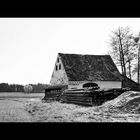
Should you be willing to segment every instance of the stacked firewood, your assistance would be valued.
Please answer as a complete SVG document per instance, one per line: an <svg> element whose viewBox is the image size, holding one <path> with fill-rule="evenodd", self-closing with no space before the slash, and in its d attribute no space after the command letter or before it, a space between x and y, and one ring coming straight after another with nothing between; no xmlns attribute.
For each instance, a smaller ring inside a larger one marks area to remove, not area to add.
<svg viewBox="0 0 140 140"><path fill-rule="evenodd" d="M44 99L48 101L52 100L68 103L72 103L76 104L92 106L95 105L100 105L107 101L111 100L115 98L124 92L130 90L130 89L119 88L113 89L100 89L86 88L70 90L71 89L64 89L56 87L54 88L46 89L45 91L45 95Z"/></svg>
<svg viewBox="0 0 140 140"><path fill-rule="evenodd" d="M92 99L92 95L91 97L90 92L82 91L76 91L78 92L74 91L64 91L61 96L61 102L72 103L84 105L88 105L92 106L92 102L93 104Z"/></svg>
<svg viewBox="0 0 140 140"><path fill-rule="evenodd" d="M106 89L94 90L86 90L82 89L76 90L66 90L62 93L60 98L61 102L71 103L85 105L89 105L91 106L96 105L100 105L107 101L111 100L115 98L121 94L126 91L128 91L128 89L124 89L120 88L121 89L108 89L104 90Z"/></svg>

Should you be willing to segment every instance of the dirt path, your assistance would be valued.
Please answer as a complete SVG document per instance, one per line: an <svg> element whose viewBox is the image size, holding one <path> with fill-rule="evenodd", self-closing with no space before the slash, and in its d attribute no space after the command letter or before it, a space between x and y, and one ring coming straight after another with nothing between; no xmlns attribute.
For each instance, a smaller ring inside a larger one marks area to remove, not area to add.
<svg viewBox="0 0 140 140"><path fill-rule="evenodd" d="M10 98L8 99L0 99L0 122L32 122L32 117L26 110L25 112L25 108L24 106L26 101L27 103L29 99L13 99L15 98L11 99Z"/></svg>

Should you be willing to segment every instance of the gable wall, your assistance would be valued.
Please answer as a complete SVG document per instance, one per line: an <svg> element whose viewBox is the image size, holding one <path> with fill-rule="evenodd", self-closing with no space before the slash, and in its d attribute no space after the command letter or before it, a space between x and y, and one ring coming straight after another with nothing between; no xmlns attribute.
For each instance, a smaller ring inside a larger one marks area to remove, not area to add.
<svg viewBox="0 0 140 140"><path fill-rule="evenodd" d="M56 85L63 84L61 85L66 84L68 84L68 78L66 74L65 70L60 57L59 56L58 54L57 59L59 58L59 62L56 61L58 60L56 60L54 69L52 75L50 82L51 85ZM56 64L58 68L58 70L56 70L56 69ZM61 69L59 69L59 65L61 65Z"/></svg>

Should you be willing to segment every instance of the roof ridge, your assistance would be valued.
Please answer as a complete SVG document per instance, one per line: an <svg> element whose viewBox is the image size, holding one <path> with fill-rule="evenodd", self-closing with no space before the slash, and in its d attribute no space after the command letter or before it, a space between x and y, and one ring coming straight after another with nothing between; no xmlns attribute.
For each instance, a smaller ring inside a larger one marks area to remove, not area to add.
<svg viewBox="0 0 140 140"><path fill-rule="evenodd" d="M111 56L108 54L99 55L97 54L83 54L71 53L57 53L61 55L61 54L64 55L79 55L86 56L84 55L93 56Z"/></svg>

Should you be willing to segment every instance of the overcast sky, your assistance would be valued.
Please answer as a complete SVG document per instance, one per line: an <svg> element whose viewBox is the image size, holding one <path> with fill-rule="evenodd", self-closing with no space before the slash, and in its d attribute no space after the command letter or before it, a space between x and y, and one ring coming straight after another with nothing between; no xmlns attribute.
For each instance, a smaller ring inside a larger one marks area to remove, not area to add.
<svg viewBox="0 0 140 140"><path fill-rule="evenodd" d="M42 83L48 84L49 83L56 59L58 53L67 53L90 54L96 55L99 54L107 54L109 50L109 46L107 43L109 40L109 36L111 32L120 26L124 27L130 25L132 32L136 33L140 31L140 18L0 18L0 83L5 82L11 84L23 84L23 85L31 83L33 84Z"/></svg>

